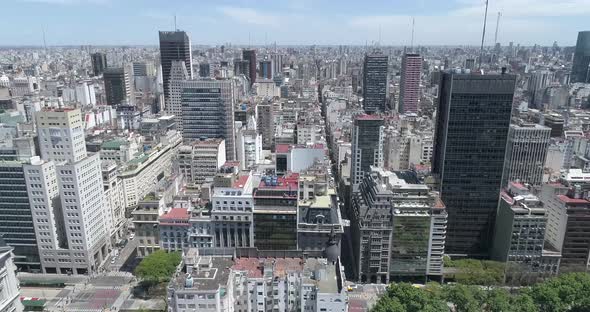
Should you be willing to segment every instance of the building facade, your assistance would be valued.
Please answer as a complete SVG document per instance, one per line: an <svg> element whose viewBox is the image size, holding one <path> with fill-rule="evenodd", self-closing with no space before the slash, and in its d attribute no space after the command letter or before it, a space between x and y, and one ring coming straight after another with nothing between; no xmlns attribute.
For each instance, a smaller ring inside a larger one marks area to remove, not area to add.
<svg viewBox="0 0 590 312"><path fill-rule="evenodd" d="M132 87L130 78L130 74L127 68L123 67L109 67L104 70L103 77L105 88L106 103L109 105L114 106L132 104L133 102Z"/></svg>
<svg viewBox="0 0 590 312"><path fill-rule="evenodd" d="M516 125L512 124L509 129L506 156L503 177L503 186L507 185L508 181L516 181L537 186L541 185L543 181L544 166L547 158L547 154L550 143L550 128L536 124L526 124Z"/></svg>
<svg viewBox="0 0 590 312"><path fill-rule="evenodd" d="M418 106L420 98L420 87L422 63L422 58L420 54L412 53L405 53L402 58L399 103L398 112L402 114L413 113L418 113Z"/></svg>
<svg viewBox="0 0 590 312"><path fill-rule="evenodd" d="M182 110L183 138L186 140L196 140L203 139L220 138L225 140L226 154L226 160L235 160L235 146L234 117L235 102L237 99L237 89L233 80L229 79L225 80L202 80L184 81L182 85Z"/></svg>
<svg viewBox="0 0 590 312"><path fill-rule="evenodd" d="M359 191L353 197L352 202L351 235L356 279L364 283L388 283L394 280L423 280L428 277L438 279L442 278L443 258L445 244L447 216L445 207L437 194L430 192L427 185L409 183L397 174L373 166L359 187Z"/></svg>
<svg viewBox="0 0 590 312"><path fill-rule="evenodd" d="M177 129L182 133L183 128L182 117L182 88L183 82L189 79L189 74L183 61L174 60L172 61L168 79L169 94L167 99L165 109L167 113L173 115L176 125Z"/></svg>
<svg viewBox="0 0 590 312"><path fill-rule="evenodd" d="M590 82L590 31L580 31L578 35L572 68L571 76L570 81L573 83L579 82L584 83Z"/></svg>
<svg viewBox="0 0 590 312"><path fill-rule="evenodd" d="M351 175L351 184L353 192L356 191L358 186L364 178L365 174L369 172L371 166L383 167L383 149L384 139L383 118L370 115L360 115L355 118L352 133L352 152Z"/></svg>
<svg viewBox="0 0 590 312"><path fill-rule="evenodd" d="M374 53L365 55L363 67L363 108L366 113L383 112L387 110L386 106L388 90L388 56L380 53Z"/></svg>
<svg viewBox="0 0 590 312"><path fill-rule="evenodd" d="M183 145L178 148L177 160L180 172L184 175L187 182L193 184L201 184L207 182L212 182L217 172L226 161L226 152L225 141L222 139L206 139L191 142L191 145Z"/></svg>
<svg viewBox="0 0 590 312"><path fill-rule="evenodd" d="M163 86L165 101L168 101L170 96L169 79L173 61L179 61L184 62L189 78L193 79L192 68L192 51L190 38L186 32L182 31L160 31L159 34L160 56L160 62L162 70Z"/></svg>
<svg viewBox="0 0 590 312"><path fill-rule="evenodd" d="M448 232L446 248L447 254L458 254L472 256L486 256L490 247L502 177L506 147L516 81L516 76L507 74L493 75L479 75L444 72L439 89L439 98L432 170L440 179L441 197L447 208L448 214Z"/></svg>
<svg viewBox="0 0 590 312"><path fill-rule="evenodd" d="M97 52L91 54L92 69L95 77L98 76L102 75L104 71L108 66L107 65L107 56L105 53Z"/></svg>

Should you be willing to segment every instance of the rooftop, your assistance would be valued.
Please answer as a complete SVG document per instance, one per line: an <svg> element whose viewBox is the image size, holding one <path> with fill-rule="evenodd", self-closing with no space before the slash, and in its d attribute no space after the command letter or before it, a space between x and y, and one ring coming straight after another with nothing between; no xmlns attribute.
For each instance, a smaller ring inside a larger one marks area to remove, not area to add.
<svg viewBox="0 0 590 312"><path fill-rule="evenodd" d="M249 181L247 180L251 177L248 175L241 175L243 176L239 176L237 180L235 180L232 186L234 188L243 188L246 184Z"/></svg>
<svg viewBox="0 0 590 312"><path fill-rule="evenodd" d="M166 213L161 216L160 217L160 221L173 220L189 220L190 216L190 215L187 208L172 208Z"/></svg>
<svg viewBox="0 0 590 312"><path fill-rule="evenodd" d="M231 270L241 271L245 271L250 278L263 278L264 267L268 267L273 268L273 277L283 278L291 271L302 271L303 267L303 259L299 258L237 258L234 262Z"/></svg>
<svg viewBox="0 0 590 312"><path fill-rule="evenodd" d="M185 266L188 261L193 269L186 273L180 273L171 280L170 287L177 289L175 290L193 289L197 291L215 291L224 286L227 285L230 272L230 268L233 264L231 257L220 257L198 256L194 259L185 259Z"/></svg>
<svg viewBox="0 0 590 312"><path fill-rule="evenodd" d="M298 186L299 174L297 173L291 173L287 175L282 177L272 176L268 176L262 177L261 181L258 187L260 189L266 189L289 190L297 190Z"/></svg>
<svg viewBox="0 0 590 312"><path fill-rule="evenodd" d="M580 198L581 199L573 198L569 197L565 195L557 195L558 199L567 204L590 204L590 201Z"/></svg>

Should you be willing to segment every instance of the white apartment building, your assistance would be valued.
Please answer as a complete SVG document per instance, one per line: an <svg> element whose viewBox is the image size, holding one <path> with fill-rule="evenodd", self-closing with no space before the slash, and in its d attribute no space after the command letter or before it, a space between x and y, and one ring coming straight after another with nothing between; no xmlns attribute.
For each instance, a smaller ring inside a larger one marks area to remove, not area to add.
<svg viewBox="0 0 590 312"><path fill-rule="evenodd" d="M262 135L255 130L240 130L238 134L237 145L237 153L241 168L245 170L250 169L256 164L260 163L262 156Z"/></svg>
<svg viewBox="0 0 590 312"><path fill-rule="evenodd" d="M211 220L213 232L213 247L254 247L253 208L254 203L252 195L253 185L253 178L251 174L239 176L230 187L215 187L214 192L211 198L212 207L211 214Z"/></svg>
<svg viewBox="0 0 590 312"><path fill-rule="evenodd" d="M182 133L182 102L181 98L182 92L182 82L189 79L189 74L186 68L184 61L172 61L170 72L170 77L163 77L163 79L169 79L169 89L170 87L169 99L167 99L166 108L165 108L167 113L173 115L175 120L177 129Z"/></svg>
<svg viewBox="0 0 590 312"><path fill-rule="evenodd" d="M323 126L319 124L309 124L297 123L297 136L296 140L297 144L309 144L324 143L325 139L323 136Z"/></svg>
<svg viewBox="0 0 590 312"><path fill-rule="evenodd" d="M42 111L36 114L36 120L37 130L41 152L41 159L46 160L52 160L58 163L63 161L72 162L76 162L85 158L87 154L85 142L84 126L80 109L64 109L62 110L48 110Z"/></svg>
<svg viewBox="0 0 590 312"><path fill-rule="evenodd" d="M30 202L39 248L43 273L74 274L86 274L96 271L107 256L109 244L109 229L106 220L107 216L99 154L87 156L81 114L79 109L41 110L36 117L41 153L41 158L37 157L32 158L31 164L24 166L26 181L31 194Z"/></svg>
<svg viewBox="0 0 590 312"><path fill-rule="evenodd" d="M183 145L178 148L178 160L180 172L185 176L187 183L197 184L201 184L208 181L212 181L217 172L226 161L226 151L225 140L221 139L204 139L191 142L191 145Z"/></svg>

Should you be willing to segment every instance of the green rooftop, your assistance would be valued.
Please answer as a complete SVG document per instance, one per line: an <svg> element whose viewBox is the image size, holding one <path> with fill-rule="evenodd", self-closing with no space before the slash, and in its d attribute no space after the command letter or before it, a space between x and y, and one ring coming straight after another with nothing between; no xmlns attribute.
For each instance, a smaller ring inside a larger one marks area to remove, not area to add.
<svg viewBox="0 0 590 312"><path fill-rule="evenodd" d="M141 164L149 159L149 155L145 154L142 155L129 161L129 164L132 165L137 165Z"/></svg>
<svg viewBox="0 0 590 312"><path fill-rule="evenodd" d="M121 140L115 139L113 140L108 141L104 142L101 146L101 149L112 150L120 150L121 146L125 144L126 142Z"/></svg>

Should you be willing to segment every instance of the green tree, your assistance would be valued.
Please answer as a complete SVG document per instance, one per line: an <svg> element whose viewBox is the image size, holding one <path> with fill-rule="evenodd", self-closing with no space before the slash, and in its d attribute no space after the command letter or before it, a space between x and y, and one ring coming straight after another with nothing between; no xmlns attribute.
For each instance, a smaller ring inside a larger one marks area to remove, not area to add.
<svg viewBox="0 0 590 312"><path fill-rule="evenodd" d="M539 310L532 297L525 291L519 294L512 297L511 298L510 302L512 309L512 311L519 312L535 312L539 311Z"/></svg>
<svg viewBox="0 0 590 312"><path fill-rule="evenodd" d="M483 297L481 294L482 290L478 286L474 286L458 284L451 285L446 285L444 288L445 299L453 304L456 312L478 312L482 311L483 302L479 299Z"/></svg>
<svg viewBox="0 0 590 312"><path fill-rule="evenodd" d="M511 304L511 297L509 293L505 289L499 288L495 288L488 291L487 292L485 300L486 311L493 312L499 312L518 311L514 310Z"/></svg>
<svg viewBox="0 0 590 312"><path fill-rule="evenodd" d="M386 293L378 302L372 311L383 312L387 311L388 312L431 312L448 311L448 307L442 298L432 293L427 292L426 290L417 288L408 283L390 284Z"/></svg>
<svg viewBox="0 0 590 312"><path fill-rule="evenodd" d="M154 285L163 282L169 281L181 260L181 255L177 252L168 253L164 251L159 250L144 258L136 268L134 273L149 285Z"/></svg>
<svg viewBox="0 0 590 312"><path fill-rule="evenodd" d="M568 273L535 285L530 292L533 299L540 308L541 311L553 311L557 312L564 311L584 311L584 308L589 306L588 297L590 294L590 275L586 273Z"/></svg>

